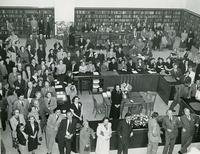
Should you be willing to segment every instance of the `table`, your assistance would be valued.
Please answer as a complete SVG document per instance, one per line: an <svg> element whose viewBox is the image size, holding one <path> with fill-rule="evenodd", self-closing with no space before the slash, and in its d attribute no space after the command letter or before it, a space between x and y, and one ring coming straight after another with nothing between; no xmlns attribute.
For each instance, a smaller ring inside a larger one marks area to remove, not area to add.
<svg viewBox="0 0 200 154"><path fill-rule="evenodd" d="M179 84L169 76L162 76L158 74L120 74L119 76L118 72L110 71L106 71L108 72L100 72L102 73L98 75L86 74L79 74L75 76L74 75L74 80L77 81L77 89L82 95L82 83L84 80L88 80L89 84L92 84L92 80L95 79L99 79L103 81L103 91L107 91L107 87L112 87L117 84L120 84L124 82L131 84L133 88L132 91L136 92L147 91L151 91L158 92L158 93L165 103L168 104L168 101L173 99L174 97L175 90L175 86ZM89 87L89 93L91 89ZM92 85L87 85L90 86Z"/></svg>
<svg viewBox="0 0 200 154"><path fill-rule="evenodd" d="M101 73L103 81L103 88L105 91L107 87L110 87L115 85L116 84L120 84L124 82L127 82L132 85L133 89L131 90L139 92L140 91L157 91L158 83L160 74L122 74L120 75L116 72L109 72L111 71L107 72Z"/></svg>
<svg viewBox="0 0 200 154"><path fill-rule="evenodd" d="M199 101L194 98L186 99L188 98L181 98L180 108L179 111L179 115L182 115L184 111L184 108L188 108L192 114L193 113L196 114L200 116L200 101Z"/></svg>
<svg viewBox="0 0 200 154"><path fill-rule="evenodd" d="M100 79L103 77L99 74L100 75L94 75L91 73L84 73L86 74L82 73L80 73L74 76L74 80L77 81L77 87L78 85L77 92L81 91L80 92L81 95L82 93L83 88L82 90L83 86L83 81L87 81L88 83L88 88L89 94L92 88L92 80L95 79Z"/></svg>
<svg viewBox="0 0 200 154"><path fill-rule="evenodd" d="M65 87L64 83L57 81L55 81L55 85L56 97L58 102L63 102L67 101L67 97L65 92L65 88L63 87Z"/></svg>
<svg viewBox="0 0 200 154"><path fill-rule="evenodd" d="M128 107L130 111L131 110L132 110L133 107L136 106L136 110L137 110L139 114L139 109L141 106L147 110L147 104L146 104L144 99L140 93L138 92L130 92L129 97L125 99L123 97L121 104L120 111L120 115L122 118L122 114L125 107ZM111 99L107 97L104 97L102 94L103 100L103 102L105 106L106 110L106 116L109 116L110 114L111 103Z"/></svg>
<svg viewBox="0 0 200 154"><path fill-rule="evenodd" d="M168 101L171 100L175 99L174 98L175 90L175 86L179 84L177 81L170 76L160 76L158 82L158 86L157 91L159 95L166 104L168 105Z"/></svg>
<svg viewBox="0 0 200 154"><path fill-rule="evenodd" d="M98 32L92 33L94 32L83 33L79 32L81 33L76 33L75 38L76 45L81 35L85 38L89 38L93 43L94 44L100 45L100 44L104 45L105 44L105 40L108 39L112 41L113 40L115 40L115 44L119 44L118 45L122 44L127 46L132 40L134 38L134 34L127 32L121 32L117 33L113 32L112 33L104 32Z"/></svg>

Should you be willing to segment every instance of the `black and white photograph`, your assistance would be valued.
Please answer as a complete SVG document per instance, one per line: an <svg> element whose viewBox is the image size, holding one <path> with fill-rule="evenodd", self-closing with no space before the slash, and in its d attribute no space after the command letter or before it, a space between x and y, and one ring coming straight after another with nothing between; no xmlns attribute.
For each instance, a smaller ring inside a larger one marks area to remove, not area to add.
<svg viewBox="0 0 200 154"><path fill-rule="evenodd" d="M1 154L200 154L200 0L0 0L0 126Z"/></svg>

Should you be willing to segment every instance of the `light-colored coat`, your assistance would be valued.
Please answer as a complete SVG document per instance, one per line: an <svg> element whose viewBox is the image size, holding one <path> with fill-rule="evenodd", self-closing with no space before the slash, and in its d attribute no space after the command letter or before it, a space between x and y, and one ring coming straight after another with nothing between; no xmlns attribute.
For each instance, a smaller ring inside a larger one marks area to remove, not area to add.
<svg viewBox="0 0 200 154"><path fill-rule="evenodd" d="M17 137L16 130L17 126L19 123L15 117L13 115L10 119L10 123L12 130L12 135L15 139ZM19 114L19 120L21 124L22 122L25 126L25 122L24 115L23 114Z"/></svg>
<svg viewBox="0 0 200 154"><path fill-rule="evenodd" d="M19 109L20 113L24 115L26 119L28 115L29 103L29 101L27 99L23 99L25 100L21 100L23 101L23 106L20 100L15 101L14 104L14 110L17 109Z"/></svg>
<svg viewBox="0 0 200 154"><path fill-rule="evenodd" d="M90 127L88 128L83 127L80 132L80 154L89 154L90 152L91 151L86 151L84 150L87 144L88 146L89 144L89 148L91 148L91 141L90 143L91 136L94 136L94 132Z"/></svg>
<svg viewBox="0 0 200 154"><path fill-rule="evenodd" d="M153 118L149 120L148 123L148 137L149 141L159 143L161 142L160 131L160 127L157 122L155 118L154 120Z"/></svg>
<svg viewBox="0 0 200 154"><path fill-rule="evenodd" d="M53 113L53 111L57 106L57 101L55 97L51 97L50 101L50 105L49 102L48 98L45 97L44 100L45 104L49 110Z"/></svg>
<svg viewBox="0 0 200 154"><path fill-rule="evenodd" d="M8 118L9 120L12 116L14 107L14 104L18 99L16 95L12 95L10 96L9 96L6 98L8 103Z"/></svg>
<svg viewBox="0 0 200 154"><path fill-rule="evenodd" d="M56 97L56 92L54 87L49 87L47 90L45 87L41 89L41 92L44 97L45 97L45 96L47 92L51 92L53 97Z"/></svg>
<svg viewBox="0 0 200 154"><path fill-rule="evenodd" d="M62 121L63 118L64 120L64 115L60 115L58 118L58 120L56 114L50 114L50 115L47 122L46 131L46 141L47 145L48 153L51 153L52 151L53 145L55 141L55 139L57 132L59 126L61 121Z"/></svg>
<svg viewBox="0 0 200 154"><path fill-rule="evenodd" d="M111 123L108 124L108 128L106 129L103 123L101 124L99 124L97 128L97 139L96 150L96 154L109 154L110 150L110 139L112 134Z"/></svg>

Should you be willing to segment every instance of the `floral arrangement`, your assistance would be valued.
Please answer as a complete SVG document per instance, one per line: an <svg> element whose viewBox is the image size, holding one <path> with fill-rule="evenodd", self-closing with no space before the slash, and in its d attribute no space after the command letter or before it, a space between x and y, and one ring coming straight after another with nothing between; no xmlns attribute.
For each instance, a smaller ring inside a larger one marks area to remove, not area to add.
<svg viewBox="0 0 200 154"><path fill-rule="evenodd" d="M69 29L71 24L72 23L63 21L58 21L54 24L56 24L56 35L59 39L60 38L64 37L64 34L68 34L69 33Z"/></svg>
<svg viewBox="0 0 200 154"><path fill-rule="evenodd" d="M125 83L125 82L121 84L121 90L124 98L128 98L127 97L128 92L132 91L132 87L129 83Z"/></svg>
<svg viewBox="0 0 200 154"><path fill-rule="evenodd" d="M149 120L148 116L141 114L136 114L132 115L132 118L131 119L133 123L133 127L147 127L148 121Z"/></svg>

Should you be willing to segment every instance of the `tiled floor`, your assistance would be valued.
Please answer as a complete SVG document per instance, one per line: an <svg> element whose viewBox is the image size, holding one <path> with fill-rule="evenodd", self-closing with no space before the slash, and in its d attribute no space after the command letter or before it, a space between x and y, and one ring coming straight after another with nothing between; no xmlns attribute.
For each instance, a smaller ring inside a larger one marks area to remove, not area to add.
<svg viewBox="0 0 200 154"><path fill-rule="evenodd" d="M6 148L6 154L18 154L18 153L13 147L12 149L11 140L11 136L9 132L10 130L5 131L7 132L3 132L1 137L2 137L4 144ZM129 154L146 154L147 148L145 147L143 148L141 148L129 149ZM36 154L46 154L46 150L45 141L44 139L42 142L42 145L37 149ZM53 147L53 151L52 154L59 154L58 147L56 143L55 143ZM194 147L200 150L200 143L194 143L190 146L189 150L192 147ZM174 149L173 154L178 154L178 152L180 149L180 145L176 145ZM163 146L159 146L157 154L161 154L163 149ZM117 154L117 152L118 151L114 150L109 153L111 154ZM190 154L200 154L200 151L195 153L193 152ZM91 154L95 154L93 151ZM74 154L73 151L72 154Z"/></svg>
<svg viewBox="0 0 200 154"><path fill-rule="evenodd" d="M92 120L99 120L103 118L104 117L103 113L102 115L97 115L96 119L95 117L94 119L94 115L92 112L93 108L93 104L92 97L87 91L85 91L81 94L83 95L79 95L80 99L83 104L83 114L85 118L85 119ZM12 148L11 141L11 137L10 130L7 126L8 129L4 132L2 132L1 136L5 145L7 152L7 154L17 154L17 152L16 150ZM163 115L166 111L168 108L168 107L162 100L159 96L160 95L157 95L155 103L154 111L156 111L161 115ZM135 149L131 149L129 150L129 154L146 154L146 148L139 148ZM36 152L36 154L45 154L46 152L46 148L45 143L44 136L43 134L43 139L42 144L38 149ZM53 150L53 154L59 154L57 144L54 144ZM180 145L176 145L174 152L174 154L176 154L180 147ZM163 148L161 145L158 150L158 154L161 154L163 149ZM99 101L103 101L102 100L101 96L97 96L97 100ZM200 143L196 144L194 144L194 146L199 148L200 150ZM112 150L110 154L116 154L117 152ZM128 112L127 111L127 109L125 109L124 113Z"/></svg>

